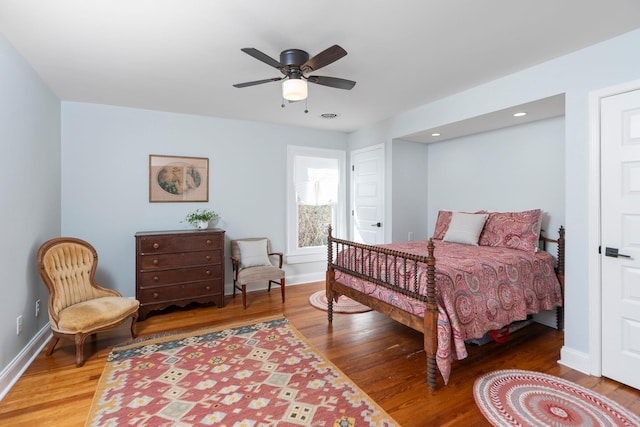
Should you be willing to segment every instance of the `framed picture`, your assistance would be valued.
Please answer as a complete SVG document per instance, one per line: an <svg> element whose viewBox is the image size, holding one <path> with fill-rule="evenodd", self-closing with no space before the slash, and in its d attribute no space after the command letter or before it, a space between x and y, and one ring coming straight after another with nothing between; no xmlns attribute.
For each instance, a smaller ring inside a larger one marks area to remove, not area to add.
<svg viewBox="0 0 640 427"><path fill-rule="evenodd" d="M175 156L157 155L149 155L149 202L208 202L208 158Z"/></svg>

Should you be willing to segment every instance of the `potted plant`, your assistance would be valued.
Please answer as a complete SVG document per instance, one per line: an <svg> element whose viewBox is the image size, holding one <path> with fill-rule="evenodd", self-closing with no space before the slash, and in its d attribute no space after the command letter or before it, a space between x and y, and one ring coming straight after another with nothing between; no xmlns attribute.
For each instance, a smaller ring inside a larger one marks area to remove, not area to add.
<svg viewBox="0 0 640 427"><path fill-rule="evenodd" d="M197 209L193 211L186 215L185 221L201 230L208 228L212 221L214 226L221 216L217 212L207 209Z"/></svg>

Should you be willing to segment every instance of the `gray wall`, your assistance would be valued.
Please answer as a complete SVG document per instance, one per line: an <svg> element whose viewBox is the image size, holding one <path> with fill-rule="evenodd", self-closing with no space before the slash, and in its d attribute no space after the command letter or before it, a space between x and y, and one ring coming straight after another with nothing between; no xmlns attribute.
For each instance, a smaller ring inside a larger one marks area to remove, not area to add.
<svg viewBox="0 0 640 427"><path fill-rule="evenodd" d="M427 162L428 145L424 144L400 140L393 140L391 153L392 161L392 201L391 205L393 221L388 221L392 226L392 232L391 241L395 242L409 240L409 232L413 235L413 240L423 240L430 237L427 220L427 198L428 174L429 170Z"/></svg>
<svg viewBox="0 0 640 427"><path fill-rule="evenodd" d="M99 254L98 280L128 296L135 296L135 256L134 235L137 231L187 229L194 227L181 222L190 210L205 206L219 212L222 218L216 227L225 229L227 239L257 236L270 237L275 250L285 251L286 231L286 148L289 144L346 150L346 134L259 123L82 103L62 102L62 165L62 233L92 242ZM148 161L151 154L209 157L209 203L150 203L148 198L149 178ZM325 262L286 265L288 283L292 284L324 279ZM231 266L227 255L226 281L227 293L231 292Z"/></svg>
<svg viewBox="0 0 640 427"><path fill-rule="evenodd" d="M0 33L0 124L0 138L2 166L0 170L1 194L0 222L2 226L2 244L0 248L0 269L3 273L0 282L0 325L0 372L4 369L27 345L48 322L46 307L48 293L38 274L35 261L37 249L44 240L60 236L60 102ZM23 330L20 335L16 335L16 317L23 316ZM35 318L35 302L38 298L42 301L42 309L39 317Z"/></svg>
<svg viewBox="0 0 640 427"><path fill-rule="evenodd" d="M429 145L427 170L429 175L428 196L429 214L428 218L430 234L434 231L438 210L460 210L519 211L541 208L544 213L542 227L549 237L556 238L559 226L565 222L564 187L560 184L564 181L565 169L564 117L559 117Z"/></svg>

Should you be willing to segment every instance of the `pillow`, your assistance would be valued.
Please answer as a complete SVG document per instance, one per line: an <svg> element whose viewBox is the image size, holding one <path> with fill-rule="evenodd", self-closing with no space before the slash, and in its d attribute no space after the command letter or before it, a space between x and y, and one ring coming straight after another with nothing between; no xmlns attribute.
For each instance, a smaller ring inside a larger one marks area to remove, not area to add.
<svg viewBox="0 0 640 427"><path fill-rule="evenodd" d="M540 232L542 216L542 212L539 208L533 210L518 212L490 212L483 231L480 237L479 245L488 246L504 247L534 252L537 250Z"/></svg>
<svg viewBox="0 0 640 427"><path fill-rule="evenodd" d="M237 241L240 254L240 264L242 268L261 266L268 266L272 265L268 256L267 245L267 241L265 238L260 240L242 241Z"/></svg>
<svg viewBox="0 0 640 427"><path fill-rule="evenodd" d="M453 212L451 218L449 225L444 237L444 241L478 246L479 237L482 231L489 214L474 214L459 212Z"/></svg>
<svg viewBox="0 0 640 427"><path fill-rule="evenodd" d="M452 213L451 211L447 211L439 210L433 236L433 239L441 240L443 239L448 228L451 220Z"/></svg>
<svg viewBox="0 0 640 427"><path fill-rule="evenodd" d="M452 211L439 210L433 236L432 237L433 239L440 240L444 239L445 233L447 232L452 215ZM480 214L487 212L483 210L473 212L476 214Z"/></svg>

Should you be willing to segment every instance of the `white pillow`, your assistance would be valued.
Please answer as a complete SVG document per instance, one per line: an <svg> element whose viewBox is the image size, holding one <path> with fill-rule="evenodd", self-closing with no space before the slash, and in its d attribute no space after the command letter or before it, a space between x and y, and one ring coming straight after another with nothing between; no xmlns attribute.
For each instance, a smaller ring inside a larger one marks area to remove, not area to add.
<svg viewBox="0 0 640 427"><path fill-rule="evenodd" d="M444 241L478 246L479 237L483 229L485 223L488 217L488 214L473 214L458 212L453 212L451 220L447 231L444 237Z"/></svg>
<svg viewBox="0 0 640 427"><path fill-rule="evenodd" d="M240 253L240 263L242 268L261 266L268 266L272 265L269 259L267 249L267 242L266 238L261 240L245 241L239 241L237 242Z"/></svg>

